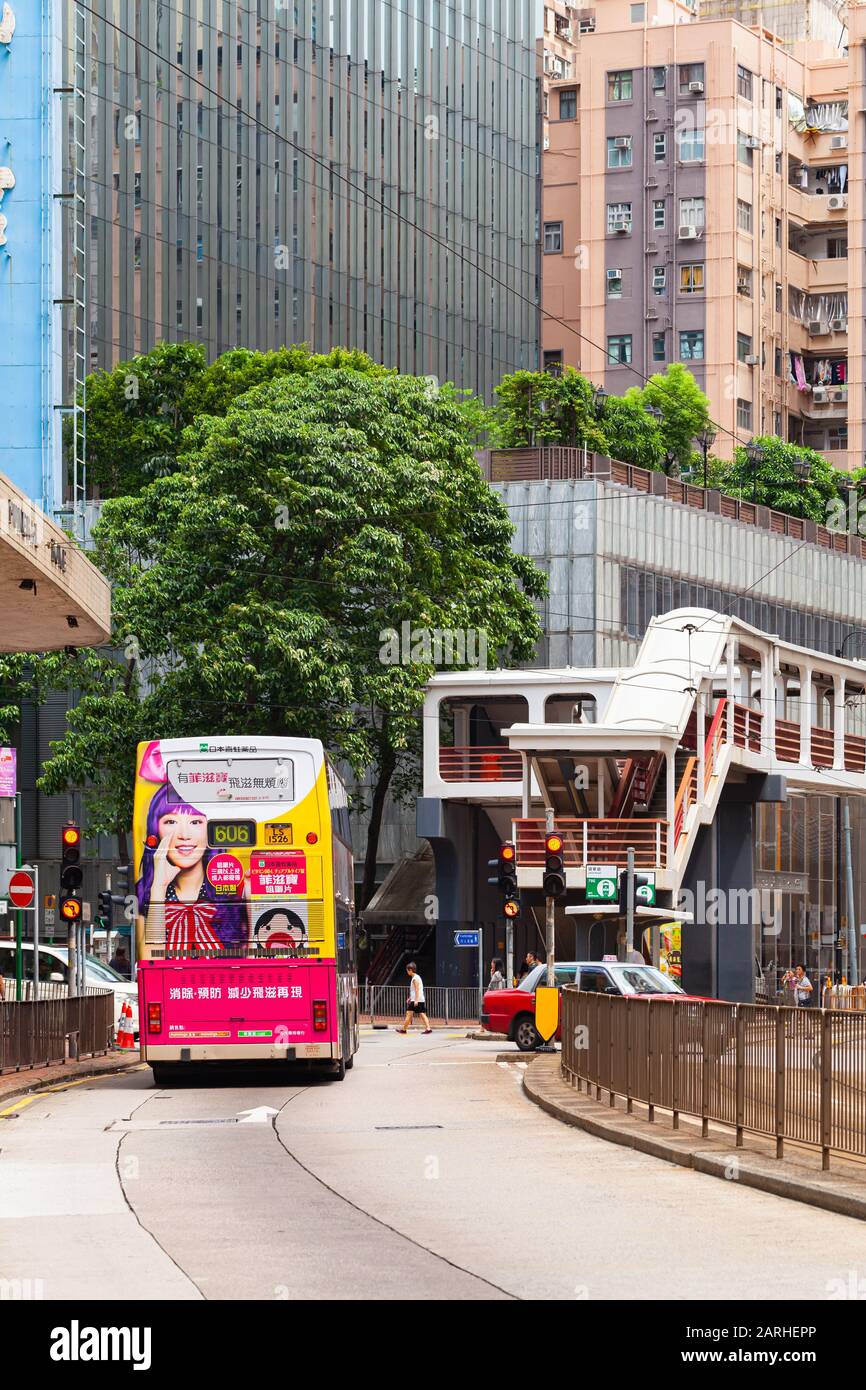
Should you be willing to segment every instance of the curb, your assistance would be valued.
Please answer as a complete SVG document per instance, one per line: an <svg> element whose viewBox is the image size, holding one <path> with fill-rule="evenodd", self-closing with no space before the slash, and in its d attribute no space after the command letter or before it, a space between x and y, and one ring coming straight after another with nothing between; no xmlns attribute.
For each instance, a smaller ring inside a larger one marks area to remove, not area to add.
<svg viewBox="0 0 866 1390"><path fill-rule="evenodd" d="M64 1080L75 1081L102 1075L116 1075L135 1068L141 1065L141 1058L137 1055L134 1060L113 1063L109 1065L83 1064L82 1069L41 1080L32 1080L7 1090L2 1087L3 1077L0 1075L0 1104L20 1098L26 1095L35 1094L63 1084ZM15 1073L7 1073L11 1078Z"/></svg>
<svg viewBox="0 0 866 1390"><path fill-rule="evenodd" d="M731 1159L736 1158L736 1181L745 1186L866 1222L866 1184L832 1174L817 1176L793 1173L785 1163L726 1143L722 1140L710 1141L681 1132L651 1134L647 1121L611 1110L575 1091L560 1078L558 1061L553 1067L549 1060L538 1058L528 1067L523 1076L523 1089L529 1099L554 1118L598 1138L625 1146L661 1160L730 1182Z"/></svg>

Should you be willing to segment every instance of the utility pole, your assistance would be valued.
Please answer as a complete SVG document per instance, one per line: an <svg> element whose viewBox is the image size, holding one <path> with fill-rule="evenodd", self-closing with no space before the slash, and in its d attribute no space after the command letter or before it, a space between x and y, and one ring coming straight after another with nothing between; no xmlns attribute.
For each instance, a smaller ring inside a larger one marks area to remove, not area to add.
<svg viewBox="0 0 866 1390"><path fill-rule="evenodd" d="M851 845L851 831L849 797L844 797L843 802L843 826L845 853L847 909L848 983L856 985L859 981L859 971L857 926L855 918L855 907Z"/></svg>
<svg viewBox="0 0 866 1390"><path fill-rule="evenodd" d="M619 882L620 896L620 909L625 915L625 928L618 932L617 943L617 959L621 962L627 961L630 953L634 948L635 892L635 850L630 846L627 850L627 866L625 871L621 873Z"/></svg>

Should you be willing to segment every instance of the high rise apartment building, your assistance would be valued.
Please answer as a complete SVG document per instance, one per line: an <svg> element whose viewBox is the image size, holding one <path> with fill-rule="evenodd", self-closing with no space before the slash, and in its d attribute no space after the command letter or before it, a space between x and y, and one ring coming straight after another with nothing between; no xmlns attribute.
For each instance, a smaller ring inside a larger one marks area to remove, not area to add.
<svg viewBox="0 0 866 1390"><path fill-rule="evenodd" d="M821 41L783 43L777 36L730 19L698 19L690 7L675 0L600 0L590 9L549 0L545 8L543 203L544 362L570 362L617 395L674 361L686 363L710 398L720 456L756 434L772 434L819 449L840 468L864 464L863 201L864 7L848 5L848 48Z"/></svg>
<svg viewBox="0 0 866 1390"><path fill-rule="evenodd" d="M200 340L211 357L235 345L263 349L304 340L318 351L340 344L365 350L378 361L489 393L505 372L537 364L539 326L537 21L534 0L440 0L421 7L412 0L220 0L98 0L97 13L67 0L67 48L72 61L75 23L83 14L89 30L90 120L88 130L90 363L106 367L162 340Z"/></svg>

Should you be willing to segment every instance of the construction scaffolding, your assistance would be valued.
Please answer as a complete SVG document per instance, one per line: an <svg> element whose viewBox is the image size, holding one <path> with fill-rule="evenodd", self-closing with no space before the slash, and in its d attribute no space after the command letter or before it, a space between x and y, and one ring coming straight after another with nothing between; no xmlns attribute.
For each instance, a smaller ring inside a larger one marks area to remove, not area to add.
<svg viewBox="0 0 866 1390"><path fill-rule="evenodd" d="M698 19L703 20L734 19L748 26L763 28L775 34L782 43L787 45L806 40L827 42L841 49L847 44L847 0L698 0Z"/></svg>

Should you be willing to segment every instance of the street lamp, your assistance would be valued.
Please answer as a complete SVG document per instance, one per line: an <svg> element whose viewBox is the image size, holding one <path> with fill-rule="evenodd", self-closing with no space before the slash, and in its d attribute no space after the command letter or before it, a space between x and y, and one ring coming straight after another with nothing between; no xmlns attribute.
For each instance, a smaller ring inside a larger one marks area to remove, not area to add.
<svg viewBox="0 0 866 1390"><path fill-rule="evenodd" d="M796 455L793 460L793 467L798 479L802 482L807 482L810 477L812 466L811 462L801 456Z"/></svg>
<svg viewBox="0 0 866 1390"><path fill-rule="evenodd" d="M752 469L753 497L753 503L757 505L757 470L759 465L763 460L765 453L764 447L754 437L745 448L746 454Z"/></svg>
<svg viewBox="0 0 866 1390"><path fill-rule="evenodd" d="M703 458L703 487L706 489L708 485L707 473L708 467L708 454L710 449L715 441L716 435L716 431L707 426L695 437L694 441L697 447L701 450Z"/></svg>
<svg viewBox="0 0 866 1390"><path fill-rule="evenodd" d="M604 412L605 404L608 394L602 385L594 389L593 398L594 411L597 419L602 419Z"/></svg>

